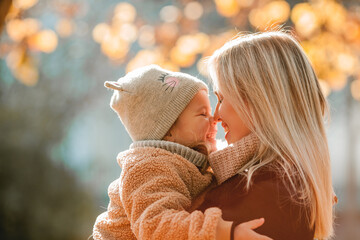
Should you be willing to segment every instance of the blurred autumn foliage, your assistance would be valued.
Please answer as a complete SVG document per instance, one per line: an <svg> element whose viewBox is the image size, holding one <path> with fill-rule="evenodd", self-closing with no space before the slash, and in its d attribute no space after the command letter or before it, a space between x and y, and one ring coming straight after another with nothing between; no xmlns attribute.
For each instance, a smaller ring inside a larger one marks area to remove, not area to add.
<svg viewBox="0 0 360 240"><path fill-rule="evenodd" d="M57 96L58 86L42 82L38 83L38 91L28 91L28 86L41 75L37 75L37 66L28 51L30 42L24 42L24 38L29 40L29 36L34 36L36 28L31 30L31 26L36 26L39 22L34 19L28 19L23 22L20 18L10 23L8 19L11 14L17 14L31 6L31 1L14 1L14 6L8 0L0 2L0 19L4 20L7 15L5 28L14 40L13 45L4 47L11 49L8 58L18 62L12 68L14 76L25 84L15 89L9 88L3 78L5 73L1 70L0 87L0 202L0 239L8 240L17 239L85 239L90 236L92 223L95 216L93 196L80 183L74 173L69 171L64 165L58 162L54 162L49 153L53 145L58 142L64 137L66 125L76 106L74 97L62 101ZM26 24L23 36L12 32L13 29L19 27L22 23ZM67 108L67 114L63 114L63 108ZM0 28L5 21L0 21Z"/></svg>
<svg viewBox="0 0 360 240"><path fill-rule="evenodd" d="M288 26L292 28L310 58L319 77L326 96L333 90L341 90L350 80L352 96L356 99L360 100L360 78L359 74L360 38L360 13L358 1L346 1L346 6L334 0L289 1L281 0L238 0L214 1L208 0L199 2L183 0L163 7L159 13L159 19L155 24L146 22L142 17L138 15L135 6L128 2L120 2L115 7L110 21L100 23L92 29L93 40L99 44L103 53L116 64L127 64L126 70L130 71L140 66L155 63L172 70L177 70L198 64L198 71L204 74L202 59L208 56L225 42L236 35L238 31L263 31L277 25ZM36 84L39 78L36 61L32 57L31 51L52 52L58 47L58 37L65 38L71 36L76 26L72 19L78 10L79 4L64 3L56 2L57 7L64 13L64 17L57 22L55 30L42 28L40 20L31 18L23 18L23 12L37 4L38 0L15 0L6 18L6 31L13 43L1 47L2 51L6 56L7 62L15 77L25 84L30 86ZM208 26L206 30L201 31L200 27L203 21L209 19L214 13L213 9L227 21L227 27L219 29ZM135 42L138 47L135 52L131 54L132 46Z"/></svg>
<svg viewBox="0 0 360 240"><path fill-rule="evenodd" d="M280 26L291 31L296 35L309 57L319 78L324 93L328 96L334 91L346 90L352 104L360 98L360 2L356 0L211 0L196 1L188 0L169 1L161 0L146 1L136 0L132 1L62 0L1 0L0 7L0 83L0 239L86 239L91 233L91 227L99 210L89 189L94 186L84 186L75 175L64 166L60 152L56 147L65 137L71 121L79 110L91 104L94 96L98 96L102 83L108 77L114 78L115 70L120 69L127 72L139 67L154 63L175 71L191 69L205 76L204 59L230 39L240 32L262 31ZM96 66L111 65L114 72L97 72ZM350 193L355 191L353 172L350 176ZM356 152L353 137L348 152ZM354 169L354 158L349 169ZM348 134L355 134L351 127Z"/></svg>
<svg viewBox="0 0 360 240"><path fill-rule="evenodd" d="M0 4L0 32L1 32L5 22L5 19L9 10L11 6L12 2L13 1L9 0L7 1L2 1Z"/></svg>

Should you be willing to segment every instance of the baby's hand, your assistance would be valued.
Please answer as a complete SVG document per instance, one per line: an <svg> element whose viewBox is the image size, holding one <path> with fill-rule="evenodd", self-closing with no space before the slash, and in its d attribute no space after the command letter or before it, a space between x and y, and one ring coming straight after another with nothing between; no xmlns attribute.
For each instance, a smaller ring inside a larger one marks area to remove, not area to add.
<svg viewBox="0 0 360 240"><path fill-rule="evenodd" d="M264 221L265 221L264 218L259 218L261 219L257 219L250 221L242 223L236 226L234 230L234 240L272 240L272 239L266 236L262 235L259 234L254 231L253 230L263 225Z"/></svg>

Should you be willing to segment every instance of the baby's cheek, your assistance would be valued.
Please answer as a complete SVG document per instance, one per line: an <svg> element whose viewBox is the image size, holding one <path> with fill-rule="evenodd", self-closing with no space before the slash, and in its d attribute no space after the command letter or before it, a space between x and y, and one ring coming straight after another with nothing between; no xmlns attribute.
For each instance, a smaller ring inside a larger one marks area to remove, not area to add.
<svg viewBox="0 0 360 240"><path fill-rule="evenodd" d="M217 143L216 139L212 139L209 141L210 143L211 148L210 153L211 153L215 151L217 151Z"/></svg>
<svg viewBox="0 0 360 240"><path fill-rule="evenodd" d="M209 125L204 125L201 129L201 135L206 138L208 133L211 131L211 130Z"/></svg>

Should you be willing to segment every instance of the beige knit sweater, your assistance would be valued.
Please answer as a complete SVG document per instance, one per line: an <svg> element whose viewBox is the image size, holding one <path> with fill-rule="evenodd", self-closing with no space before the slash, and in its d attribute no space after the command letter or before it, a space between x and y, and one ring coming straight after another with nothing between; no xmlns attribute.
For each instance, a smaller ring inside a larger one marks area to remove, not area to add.
<svg viewBox="0 0 360 240"><path fill-rule="evenodd" d="M204 190L212 182L212 175L207 172L203 176L195 165L180 155L188 156L186 153L178 155L160 148L148 147L141 147L128 150L119 154L117 159L122 170L120 178L111 183L108 189L110 201L107 211L98 216L93 229L93 239L100 239L169 239L215 239L217 223L221 215L221 210L217 208L211 208L204 212L196 211L190 213L184 210L189 209L192 199Z"/></svg>
<svg viewBox="0 0 360 240"><path fill-rule="evenodd" d="M240 169L244 166L252 159L259 148L260 142L259 138L253 133L249 134L238 141L221 150L215 152L209 155L209 162L212 169L219 185L228 179L238 174Z"/></svg>

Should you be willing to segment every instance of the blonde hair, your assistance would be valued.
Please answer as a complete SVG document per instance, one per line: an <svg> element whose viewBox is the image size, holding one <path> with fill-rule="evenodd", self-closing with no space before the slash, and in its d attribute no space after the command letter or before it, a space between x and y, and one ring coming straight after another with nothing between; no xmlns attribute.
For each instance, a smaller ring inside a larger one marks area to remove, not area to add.
<svg viewBox="0 0 360 240"><path fill-rule="evenodd" d="M248 168L248 187L250 186L251 178L254 172L265 165L276 166L277 171L283 174L289 184L288 188L295 192L295 198L308 207L308 218L310 227L315 227L315 237L321 239L331 237L333 230L333 210L332 206L333 192L329 152L324 124L324 116L328 109L326 99L322 93L315 73L307 57L298 42L289 34L282 31L274 31L261 33L241 35L227 43L209 58L208 66L210 75L216 88L221 89L222 94L232 101L234 109L240 116L244 116L244 122L259 138L261 143L259 150L255 157L238 172L241 173Z"/></svg>

